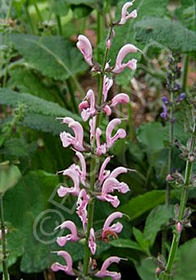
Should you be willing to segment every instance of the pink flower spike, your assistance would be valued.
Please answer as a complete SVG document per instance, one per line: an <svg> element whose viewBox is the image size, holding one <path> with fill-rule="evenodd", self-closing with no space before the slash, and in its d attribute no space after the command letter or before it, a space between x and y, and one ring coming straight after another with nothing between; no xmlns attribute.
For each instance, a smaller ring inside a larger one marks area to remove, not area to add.
<svg viewBox="0 0 196 280"><path fill-rule="evenodd" d="M114 136L112 137L111 135L115 127L116 126L121 123L121 120L118 118L116 118L109 122L109 123L106 129L106 141L107 147L108 149L112 147L114 145L115 141L119 139L119 138L121 139L125 137L126 137L126 131L123 129L118 129L118 130Z"/></svg>
<svg viewBox="0 0 196 280"><path fill-rule="evenodd" d="M88 242L90 250L91 250L92 255L95 255L96 251L96 250L95 235L94 230L92 227L90 230L90 234Z"/></svg>
<svg viewBox="0 0 196 280"><path fill-rule="evenodd" d="M82 153L78 152L76 152L76 155L79 159L81 164L82 170L81 172L80 170L80 176L81 182L84 186L85 185L86 177L86 162L84 157Z"/></svg>
<svg viewBox="0 0 196 280"><path fill-rule="evenodd" d="M121 20L118 23L118 25L122 25L125 24L128 19L133 18L133 19L137 17L137 10L135 10L130 13L128 13L127 9L133 5L133 2L128 2L124 4L122 8L121 16Z"/></svg>
<svg viewBox="0 0 196 280"><path fill-rule="evenodd" d="M90 42L87 37L83 35L79 35L78 37L78 41L76 45L79 50L80 50L84 57L84 58L86 61L90 66L93 66L92 55L92 47Z"/></svg>
<svg viewBox="0 0 196 280"><path fill-rule="evenodd" d="M108 78L105 74L103 84L103 95L104 103L107 99L107 96L108 92L112 86L113 84L113 79Z"/></svg>
<svg viewBox="0 0 196 280"><path fill-rule="evenodd" d="M107 116L110 116L112 113L112 111L109 105L105 105L104 107L104 111Z"/></svg>
<svg viewBox="0 0 196 280"><path fill-rule="evenodd" d="M109 157L107 157L104 161L102 165L99 173L99 177L98 177L100 185L102 185L103 181L109 177L110 173L110 171L106 170L105 169L108 163L109 163L111 159L110 155Z"/></svg>
<svg viewBox="0 0 196 280"><path fill-rule="evenodd" d="M69 275L73 276L76 274L73 272L72 263L73 265L72 259L69 253L65 251L58 251L57 254L58 256L62 256L64 259L66 263L66 265L63 265L57 262L52 265L51 268L54 272L61 270L65 272L65 273Z"/></svg>
<svg viewBox="0 0 196 280"><path fill-rule="evenodd" d="M97 128L96 131L96 140L97 146L96 153L98 156L102 156L101 155L106 153L106 144L101 145L100 142L100 137L102 133L100 128Z"/></svg>
<svg viewBox="0 0 196 280"><path fill-rule="evenodd" d="M107 236L110 235L112 235L117 238L117 236L116 234L121 232L123 228L122 224L119 222L116 223L112 225L111 224L113 221L114 220L118 218L122 218L123 214L120 212L115 212L110 215L109 215L104 224L102 233L102 237L103 241L105 238L107 241Z"/></svg>
<svg viewBox="0 0 196 280"><path fill-rule="evenodd" d="M68 124L69 127L73 129L75 136L74 138L71 134L70 134L66 132L61 132L60 135L61 140L63 145L63 147L68 147L69 145L73 145L74 148L79 151L83 151L85 150L83 146L83 136L84 138L83 128L80 123L75 121L71 118L69 117L65 117L62 122Z"/></svg>
<svg viewBox="0 0 196 280"><path fill-rule="evenodd" d="M117 74L122 72L123 71L125 67L129 67L131 70L135 70L136 69L136 65L137 61L136 59L129 60L127 63L123 63L123 60L127 54L132 53L133 53L137 52L137 48L134 45L130 44L125 44L120 50L117 56L116 61L115 67L113 68L112 72Z"/></svg>
<svg viewBox="0 0 196 280"><path fill-rule="evenodd" d="M79 240L79 238L77 234L77 232L76 225L71 221L66 221L64 222L59 226L55 229L61 228L59 229L64 229L66 228L70 230L71 232L72 233L65 236L57 237L57 244L62 247L68 242L66 241L69 241L74 242Z"/></svg>
<svg viewBox="0 0 196 280"><path fill-rule="evenodd" d="M103 278L108 276L112 278L114 280L119 280L121 279L121 275L120 273L108 271L107 268L113 263L119 263L121 259L119 257L113 256L105 260L102 266L100 271L99 271L94 275L97 277Z"/></svg>
<svg viewBox="0 0 196 280"><path fill-rule="evenodd" d="M119 104L125 104L131 101L130 100L130 99L128 95L124 93L119 93L121 94L118 94L114 97L112 98L111 105L109 106L113 107L117 106Z"/></svg>
<svg viewBox="0 0 196 280"><path fill-rule="evenodd" d="M84 230L86 230L86 226L88 221L87 214L87 209L86 209L90 199L89 195L87 194L85 189L82 189L79 194L77 202L77 213L82 222Z"/></svg>
<svg viewBox="0 0 196 280"><path fill-rule="evenodd" d="M81 113L81 115L84 121L87 121L89 117L91 117L95 115L96 114L95 101L95 97L94 93L92 89L90 89L89 91L88 89L87 95L86 93L85 100L86 98L89 104L89 107L87 109L83 109Z"/></svg>

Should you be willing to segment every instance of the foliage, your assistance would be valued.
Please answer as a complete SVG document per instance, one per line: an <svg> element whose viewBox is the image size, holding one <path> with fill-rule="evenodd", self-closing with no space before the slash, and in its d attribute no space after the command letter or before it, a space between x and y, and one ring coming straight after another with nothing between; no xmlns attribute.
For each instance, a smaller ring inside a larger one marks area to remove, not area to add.
<svg viewBox="0 0 196 280"><path fill-rule="evenodd" d="M68 116L77 121L81 121L77 107L82 98L80 93L92 87L86 74L87 66L75 45L77 35L86 32L92 42L97 32L101 39L98 46L94 47L94 54L102 57L106 37L105 30L100 30L100 22L104 26L108 26L108 18L114 17L114 22L120 19L122 6L126 1L59 0L55 1L41 0L18 0L8 1L0 1L0 164L0 192L4 194L5 225L8 230L7 238L8 262L9 269L13 267L25 273L37 273L49 268L52 263L59 259L51 252L59 249L54 241L57 235L53 229L65 219L72 215L75 223L79 225L79 221L75 215L70 214L75 206L75 198L66 199L63 204L57 196L55 187L61 182L70 184L70 181L55 174L58 170L63 170L72 163L73 152L64 150L59 144L59 132L64 131L73 132L57 118ZM127 131L132 131L129 141L121 141L113 149L115 156L113 168L119 163L136 170L120 176L132 189L127 198L120 197L122 205L116 210L124 213L123 224L125 231L116 239L112 238L107 245L99 242L97 255L101 263L107 256L118 253L123 258L129 258L137 271L136 279L147 280L156 279L157 257L160 247L162 231L166 229L174 216L174 205L180 201L181 185L177 183L171 184L171 198L169 207L165 207L165 179L168 173L168 156L171 146L169 142L170 128L168 121L160 120L161 105L160 94L168 95L166 84L168 71L167 66L167 57L169 53L179 53L190 62L188 70L194 72L196 45L195 20L195 2L191 0L182 0L174 4L174 10L170 9L171 1L163 0L136 0L133 6L138 12L138 17L121 26L114 26L115 36L112 40L110 67L114 65L119 50L126 43L134 44L139 50L135 57L139 60L136 72L127 69L115 78L115 92L130 92L132 111L127 122ZM184 66L183 75L177 82L185 85L186 98L175 113L173 136L179 143L172 147L172 171L185 177L185 163L190 142L187 142L191 135L190 128L194 126L194 119L190 113L195 94L186 78L186 70ZM189 229L188 233L184 229L172 273L174 280L192 280L196 278L195 255L196 245L194 229ZM68 243L65 248L72 255L74 262L82 260L84 254L82 244ZM103 224L105 217L111 213L111 208L106 202L103 208L97 201L98 209L94 217L97 221L96 227ZM194 212L196 193L192 188L189 192L189 205ZM148 113L153 121L138 122L141 111L143 119ZM124 109L120 108L114 114L124 116ZM133 81L133 75L138 83L139 89L135 88ZM133 269L128 262L124 268ZM191 186L195 184L195 178L193 174ZM134 112L136 104L141 110ZM99 13L100 20L97 25L97 18ZM39 227L43 220L43 229ZM194 227L194 216L193 212L192 217ZM48 219L44 220L44 213ZM196 168L193 164L193 173Z"/></svg>

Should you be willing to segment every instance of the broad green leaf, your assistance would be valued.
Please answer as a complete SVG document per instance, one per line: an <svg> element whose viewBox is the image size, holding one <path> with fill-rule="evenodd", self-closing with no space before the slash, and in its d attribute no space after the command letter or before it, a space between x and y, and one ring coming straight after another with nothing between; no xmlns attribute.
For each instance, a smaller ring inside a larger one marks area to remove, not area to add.
<svg viewBox="0 0 196 280"><path fill-rule="evenodd" d="M167 128L162 126L160 123L150 122L151 123L147 123L140 126L137 131L137 138L139 142L143 145L150 151L158 151L164 148L165 147L164 142L168 140L168 133Z"/></svg>
<svg viewBox="0 0 196 280"><path fill-rule="evenodd" d="M30 65L30 66L39 71L44 75L51 78L63 80L71 77L86 70L87 66L84 62L81 54L76 48L71 45L71 43L63 38L55 36L46 37L42 37L34 36L23 34L11 34L10 39L14 46Z"/></svg>
<svg viewBox="0 0 196 280"><path fill-rule="evenodd" d="M4 104L15 108L21 104L25 105L26 113L23 119L20 123L25 126L45 132L49 132L55 134L53 135L58 135L61 131L65 130L65 126L60 121L55 118L59 117L63 117L68 116L72 118L77 121L80 121L81 119L79 116L61 107L57 103L45 100L27 93L19 93L5 88L0 90L0 104Z"/></svg>
<svg viewBox="0 0 196 280"><path fill-rule="evenodd" d="M41 98L32 95L27 93L22 93L22 94L11 90L7 88L2 88L4 89L0 89L0 104L3 104L8 105L15 108L16 107L20 104L24 104L29 112L38 114L42 114L48 116L52 116L56 117L57 116L61 117L68 116L73 118L77 121L82 119L81 118L75 114L61 107L56 103L55 102L47 101Z"/></svg>
<svg viewBox="0 0 196 280"><path fill-rule="evenodd" d="M192 238L194 239L189 240L179 247L177 260L177 264L175 266L174 280L195 280L196 278L196 238Z"/></svg>
<svg viewBox="0 0 196 280"><path fill-rule="evenodd" d="M152 246L155 240L157 233L160 231L162 226L166 226L170 218L174 215L173 207L169 207L169 208L164 205L159 205L161 206L158 206L151 211L146 220L144 231L144 238L148 240L149 240L151 246Z"/></svg>
<svg viewBox="0 0 196 280"><path fill-rule="evenodd" d="M28 93L50 101L59 102L57 103L62 104L62 102L59 96L59 92L57 91L53 85L49 84L48 86L44 85L42 81L38 75L37 75L31 70L21 65L13 67L9 70L10 78L7 84L9 88L17 88L19 92L24 93Z"/></svg>
<svg viewBox="0 0 196 280"><path fill-rule="evenodd" d="M15 232L17 233L16 240L10 241L9 248L8 264L13 264L17 257L22 255L24 251L24 255L22 256L21 269L25 272L31 273L34 272L39 272L48 267L55 261L57 261L56 254L51 254L51 251L57 251L59 248L56 243L56 238L59 232L54 232L54 228L65 220L70 218L70 213L65 206L69 204L69 198L62 203L62 199L56 198L56 188L59 182L58 176L41 171L32 171L25 176L18 183L15 188L6 192L4 199L5 215L5 219L8 226L8 242ZM74 261L82 258L83 256L81 244L68 244L66 248L68 251L73 252L73 257ZM73 209L73 200L71 206ZM75 222L76 217L73 217Z"/></svg>
<svg viewBox="0 0 196 280"><path fill-rule="evenodd" d="M129 239L125 239L119 238L120 239L112 240L109 244L115 247L123 248L127 248L136 250L143 251L143 248L140 247L137 242L133 241Z"/></svg>
<svg viewBox="0 0 196 280"><path fill-rule="evenodd" d="M138 196L132 199L126 204L123 205L119 207L119 210L129 215L132 220L137 218L153 208L160 204L164 203L165 199L165 191L163 190L154 190ZM172 197L174 197L178 194L177 193L176 191L172 191L171 194Z"/></svg>
<svg viewBox="0 0 196 280"><path fill-rule="evenodd" d="M0 163L0 194L4 194L7 190L15 186L19 179L20 179L21 175L20 171L18 167L14 165L10 165L9 162L4 162Z"/></svg>
<svg viewBox="0 0 196 280"><path fill-rule="evenodd" d="M136 23L135 26L136 35L135 39L140 42L146 44L153 40L174 51L189 52L196 51L196 33L186 28L179 22L166 19L158 18L147 18L149 19L144 19ZM170 32L167 31L170 30Z"/></svg>
<svg viewBox="0 0 196 280"><path fill-rule="evenodd" d="M156 278L155 274L156 266L156 262L151 258L145 258L147 259L143 259L140 264L136 265L136 269L138 273L142 280L155 280Z"/></svg>

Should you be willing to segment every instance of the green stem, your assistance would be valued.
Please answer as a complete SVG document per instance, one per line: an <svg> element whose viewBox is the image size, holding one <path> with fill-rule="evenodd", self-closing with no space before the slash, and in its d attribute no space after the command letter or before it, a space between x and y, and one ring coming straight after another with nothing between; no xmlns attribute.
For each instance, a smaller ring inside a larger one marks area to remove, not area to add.
<svg viewBox="0 0 196 280"><path fill-rule="evenodd" d="M6 22L10 17L11 12L13 1L14 0L11 0L9 4L9 6L8 11L6 17Z"/></svg>
<svg viewBox="0 0 196 280"><path fill-rule="evenodd" d="M0 198L0 215L1 223L2 239L2 250L3 256L2 260L3 274L3 279L5 280L9 280L9 275L7 266L6 257L7 259L6 245L5 228L4 219L3 202L3 196L1 193Z"/></svg>
<svg viewBox="0 0 196 280"><path fill-rule="evenodd" d="M191 179L191 177L193 162L188 159L186 162L185 179L183 188L180 201L179 215L178 218L179 221L182 221L184 214L184 212L186 205L188 193L188 187L190 183ZM167 264L166 269L164 276L164 280L170 280L171 278L171 271L174 261L178 247L180 238L180 234L176 231L175 230L173 237L172 244L170 250ZM191 143L190 152L191 154L194 150L195 142L195 135L194 137L195 129L195 125L194 127L193 134L191 139Z"/></svg>
<svg viewBox="0 0 196 280"><path fill-rule="evenodd" d="M37 2L36 0L33 0L33 4L35 8L37 14L40 22L44 21L43 20L40 12L38 7Z"/></svg>
<svg viewBox="0 0 196 280"><path fill-rule="evenodd" d="M103 41L104 31L104 26L105 22L104 21L104 16L99 12L101 11L97 11L97 45L98 45ZM100 63L102 59L101 54L99 48L97 51L97 61Z"/></svg>
<svg viewBox="0 0 196 280"><path fill-rule="evenodd" d="M35 34L35 31L36 29L34 25L28 9L29 1L30 0L26 0L25 5L24 4L25 8L25 9L27 20L27 21L30 25L32 33Z"/></svg>
<svg viewBox="0 0 196 280"><path fill-rule="evenodd" d="M188 72L189 58L189 54L185 54L184 60L184 64L182 76L182 91L186 91L187 80Z"/></svg>
<svg viewBox="0 0 196 280"><path fill-rule="evenodd" d="M174 97L173 92L171 92L170 97L171 105L170 109L169 124L169 146L168 163L168 174L170 174L172 169L173 152L174 134L174 124L173 119L174 103L173 105ZM170 196L170 187L167 181L166 190L166 194L165 203L167 207L169 206Z"/></svg>
<svg viewBox="0 0 196 280"><path fill-rule="evenodd" d="M59 15L56 15L56 19L58 28L58 33L61 37L63 34L62 28L61 19Z"/></svg>

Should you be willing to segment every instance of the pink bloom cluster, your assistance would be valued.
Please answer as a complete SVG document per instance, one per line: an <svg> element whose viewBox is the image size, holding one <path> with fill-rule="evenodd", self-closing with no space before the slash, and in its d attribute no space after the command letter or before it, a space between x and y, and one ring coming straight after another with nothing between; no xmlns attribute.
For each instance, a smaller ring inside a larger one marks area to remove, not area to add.
<svg viewBox="0 0 196 280"><path fill-rule="evenodd" d="M96 104L96 98L93 90L89 89L85 97L79 105L79 108L83 121L89 121L90 131L90 145L85 143L84 138L84 133L82 125L78 122L69 117L62 118L62 123L66 124L73 132L73 134L63 131L60 135L62 146L66 148L71 146L74 150L79 162L78 164L73 164L65 170L60 171L64 176L68 176L73 182L73 187L60 186L57 191L59 197L64 197L68 194L77 197L77 205L76 212L81 221L82 226L82 230L79 231L74 223L69 220L64 222L55 229L66 229L70 233L57 237L57 243L60 247L64 247L67 242L76 242L85 237L88 243L88 246L92 256L96 254L97 247L96 240L100 239L105 242L109 241L109 236L116 238L122 230L123 226L120 222L114 222L114 220L122 218L123 214L117 211L108 216L101 230L97 231L92 227L88 227L88 206L90 201L95 198L99 200L108 202L115 208L119 206L120 202L118 196L113 192L126 193L131 190L127 184L118 180L118 176L123 173L127 173L128 169L124 167L117 167L111 172L106 169L112 157L107 155L108 151L118 140L126 137L126 131L122 128L118 128L121 123L121 118L114 118L108 124L104 132L105 137L102 137L103 132L97 123L97 116L101 111L109 117L118 104L127 104L130 100L128 95L124 93L120 93L116 95L110 100L108 100L108 93L113 84L113 78L107 74L111 73L117 74L123 71L127 67L135 71L137 62L136 59L129 60L126 64L122 62L127 54L137 52L137 48L131 44L127 44L121 48L117 56L115 66L110 68L107 62L105 69L102 69L103 76L102 101L101 105ZM79 35L77 45L85 60L92 68L95 71L97 64L93 59L93 51L90 41L83 35ZM63 270L66 274L78 277L81 273L73 269L71 255L65 251L58 251L57 255L62 257L66 264L54 263L51 267L53 271ZM106 259L100 270L90 272L97 277L103 278L108 276L115 280L121 279L121 274L107 270L111 263L119 263L121 258L113 256ZM95 156L100 157L101 165L96 179L93 188L90 185L87 171L88 167L87 157L89 152ZM135 18L137 14L136 10L130 13L126 10L132 6L132 2L128 2L123 6L121 18L118 23L118 25L124 24L129 18Z"/></svg>

